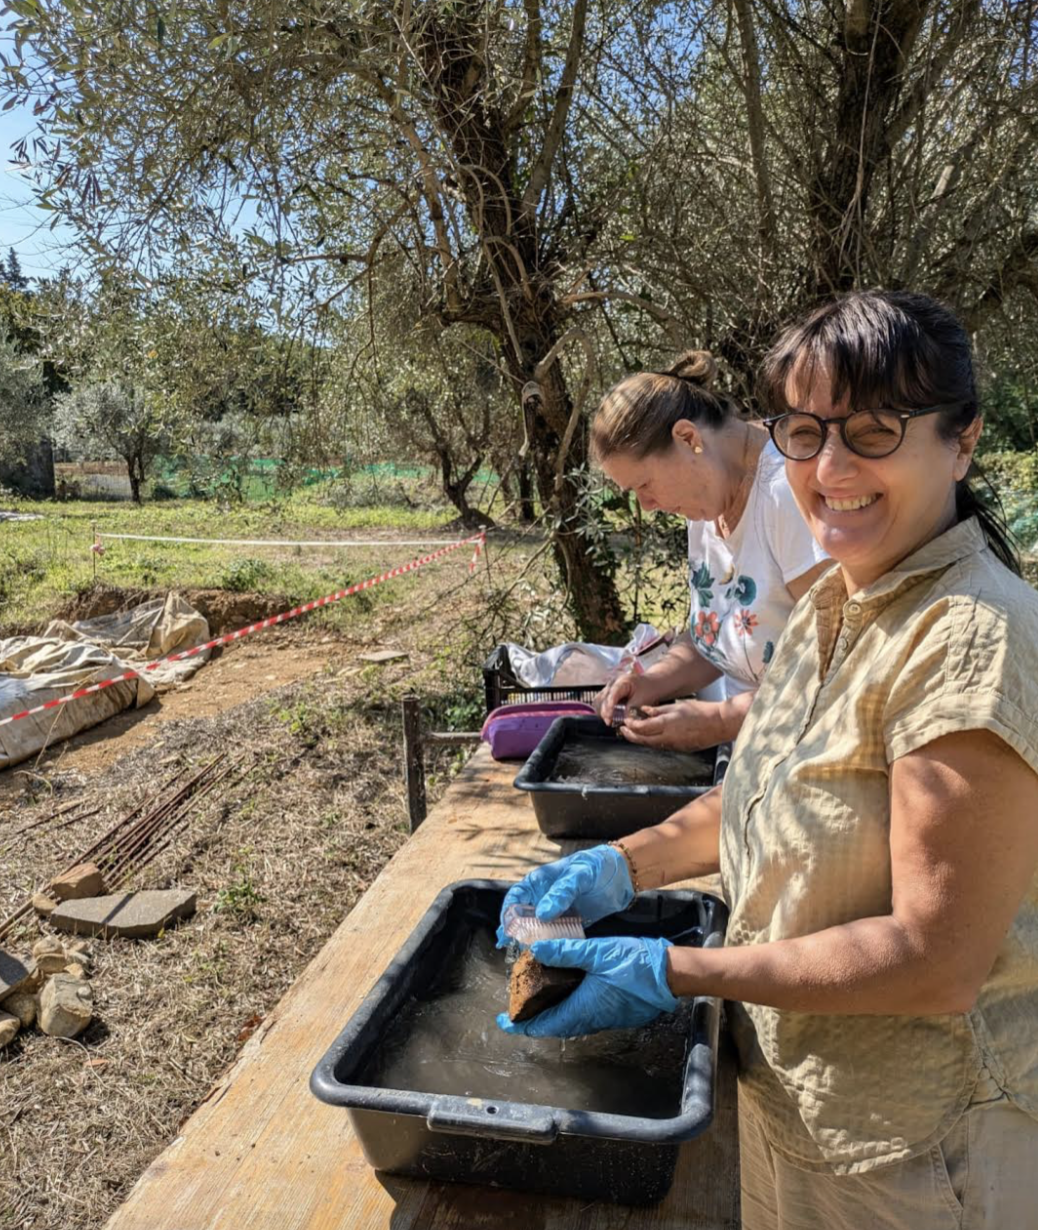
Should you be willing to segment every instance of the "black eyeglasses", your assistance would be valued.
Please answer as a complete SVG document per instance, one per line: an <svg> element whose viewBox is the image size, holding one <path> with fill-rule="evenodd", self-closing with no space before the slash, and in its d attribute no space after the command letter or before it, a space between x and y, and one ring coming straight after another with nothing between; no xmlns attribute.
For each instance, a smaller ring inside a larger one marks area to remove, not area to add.
<svg viewBox="0 0 1038 1230"><path fill-rule="evenodd" d="M787 458L800 461L814 458L822 451L830 428L838 424L842 441L849 451L863 457L875 459L890 456L903 442L909 420L942 411L957 409L968 403L947 403L909 411L886 409L862 409L845 416L825 418L805 411L793 411L764 420L773 441L780 452Z"/></svg>

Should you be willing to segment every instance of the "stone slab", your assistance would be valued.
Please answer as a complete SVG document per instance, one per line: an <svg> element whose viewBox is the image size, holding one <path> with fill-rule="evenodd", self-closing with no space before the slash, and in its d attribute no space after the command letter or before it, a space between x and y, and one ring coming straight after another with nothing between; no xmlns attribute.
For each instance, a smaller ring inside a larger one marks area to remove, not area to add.
<svg viewBox="0 0 1038 1230"><path fill-rule="evenodd" d="M409 657L408 653L402 650L388 649L383 649L364 654L358 655L360 661L379 664Z"/></svg>
<svg viewBox="0 0 1038 1230"><path fill-rule="evenodd" d="M20 990L28 989L28 985L34 981L36 970L36 962L31 958L27 958L23 961L0 948L0 1003L8 996Z"/></svg>
<svg viewBox="0 0 1038 1230"><path fill-rule="evenodd" d="M190 890L172 889L110 894L105 896L64 902L51 913L49 921L55 928L75 934L130 938L152 937L175 921L193 915L196 907L196 894Z"/></svg>

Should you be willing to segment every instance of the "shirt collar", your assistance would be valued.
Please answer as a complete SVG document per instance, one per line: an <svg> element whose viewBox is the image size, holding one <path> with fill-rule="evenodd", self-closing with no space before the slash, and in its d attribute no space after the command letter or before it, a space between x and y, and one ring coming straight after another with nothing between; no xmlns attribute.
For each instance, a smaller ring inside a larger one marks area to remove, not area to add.
<svg viewBox="0 0 1038 1230"><path fill-rule="evenodd" d="M985 549L987 545L979 520L974 516L952 526L900 562L897 566L854 595L853 601L863 607L881 603L890 598L912 578L941 570ZM823 575L810 591L815 607L820 609L843 604L848 601L841 569L838 565Z"/></svg>

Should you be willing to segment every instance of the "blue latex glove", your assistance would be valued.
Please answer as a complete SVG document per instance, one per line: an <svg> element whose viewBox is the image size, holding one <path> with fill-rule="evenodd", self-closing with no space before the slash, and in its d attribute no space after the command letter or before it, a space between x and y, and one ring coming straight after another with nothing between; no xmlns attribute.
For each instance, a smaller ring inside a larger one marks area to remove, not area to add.
<svg viewBox="0 0 1038 1230"><path fill-rule="evenodd" d="M512 1023L505 1012L496 1017L499 1028L514 1035L573 1037L610 1029L637 1027L651 1022L663 1012L674 1012L680 1003L670 990L666 979L667 951L673 945L668 940L625 937L538 941L530 947L534 957L546 966L583 969L588 972L580 985L562 1002L523 1023Z"/></svg>
<svg viewBox="0 0 1038 1230"><path fill-rule="evenodd" d="M537 868L508 890L502 905L502 912L513 903L535 904L537 918L548 920L556 917L572 905L578 910L586 926L626 908L635 897L626 859L617 848L607 845L599 845ZM497 947L507 947L510 941L500 925L497 931Z"/></svg>

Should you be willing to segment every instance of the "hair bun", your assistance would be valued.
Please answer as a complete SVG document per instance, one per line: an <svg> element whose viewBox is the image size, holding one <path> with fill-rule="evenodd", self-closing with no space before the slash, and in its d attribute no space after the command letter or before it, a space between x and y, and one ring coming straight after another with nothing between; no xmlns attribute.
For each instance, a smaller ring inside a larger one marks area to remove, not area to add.
<svg viewBox="0 0 1038 1230"><path fill-rule="evenodd" d="M694 350L683 353L678 359L664 374L690 381L708 391L712 389L718 374L718 365L712 354L705 350Z"/></svg>

